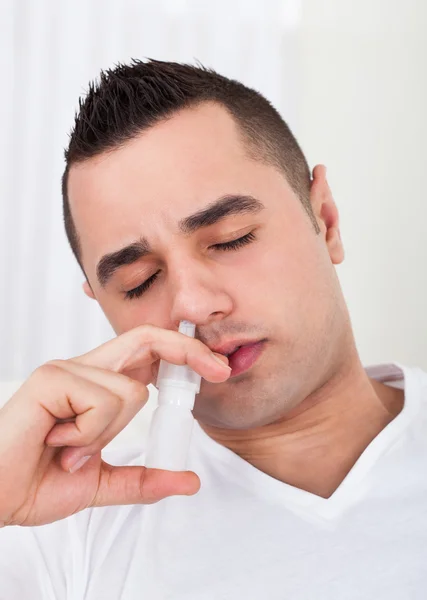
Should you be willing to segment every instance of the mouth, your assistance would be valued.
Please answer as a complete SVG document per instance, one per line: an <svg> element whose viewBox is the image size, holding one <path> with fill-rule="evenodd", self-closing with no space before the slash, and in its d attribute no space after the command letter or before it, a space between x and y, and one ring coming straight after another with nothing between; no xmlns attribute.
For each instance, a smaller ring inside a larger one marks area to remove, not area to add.
<svg viewBox="0 0 427 600"><path fill-rule="evenodd" d="M246 342L239 341L231 342L227 345L221 346L223 347L212 348L213 351L227 356L230 366L232 370L231 377L236 376L250 369L255 363L263 351L266 343L266 339Z"/></svg>

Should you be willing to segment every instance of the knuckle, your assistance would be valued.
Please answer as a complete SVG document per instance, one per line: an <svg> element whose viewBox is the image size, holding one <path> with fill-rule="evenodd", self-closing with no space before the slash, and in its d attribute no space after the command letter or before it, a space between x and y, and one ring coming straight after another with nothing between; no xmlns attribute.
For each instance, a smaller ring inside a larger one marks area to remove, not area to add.
<svg viewBox="0 0 427 600"><path fill-rule="evenodd" d="M43 366L49 365L48 366L62 367L62 366L66 361L59 359L54 359L46 362Z"/></svg>
<svg viewBox="0 0 427 600"><path fill-rule="evenodd" d="M154 325L147 323L143 324L138 327L138 342L141 343L145 343L151 341L155 336L155 332L159 329L154 326Z"/></svg>
<svg viewBox="0 0 427 600"><path fill-rule="evenodd" d="M148 390L146 386L140 382L136 380L129 378L127 384L126 397L127 401L131 402L133 404L140 404L145 402L148 396Z"/></svg>
<svg viewBox="0 0 427 600"><path fill-rule="evenodd" d="M113 417L115 417L122 407L122 401L119 395L115 393L106 390L105 394L98 404L98 408L102 410Z"/></svg>
<svg viewBox="0 0 427 600"><path fill-rule="evenodd" d="M32 374L32 378L36 380L41 380L50 379L54 377L58 377L59 373L61 372L61 368L58 364L62 361L57 361L53 360L55 361L50 361L36 368Z"/></svg>

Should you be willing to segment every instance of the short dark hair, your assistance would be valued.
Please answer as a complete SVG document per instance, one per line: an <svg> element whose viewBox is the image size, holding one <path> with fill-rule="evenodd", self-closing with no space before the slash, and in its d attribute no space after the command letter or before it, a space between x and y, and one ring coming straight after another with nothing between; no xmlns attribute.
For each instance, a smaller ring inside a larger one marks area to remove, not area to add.
<svg viewBox="0 0 427 600"><path fill-rule="evenodd" d="M142 61L133 58L130 64L117 64L114 68L101 71L98 81L91 82L86 96L79 99L79 108L75 116L75 122L70 134L69 144L65 151L66 166L62 179L63 213L66 233L72 250L83 271L80 240L71 214L67 189L68 174L71 166L117 148L181 109L194 107L204 102L214 102L224 107L235 120L244 139L247 151L251 157L273 165L283 171L292 189L297 193L317 232L319 228L313 213L309 198L310 184L310 172L305 156L288 126L270 102L258 92L199 64L192 65L154 60Z"/></svg>

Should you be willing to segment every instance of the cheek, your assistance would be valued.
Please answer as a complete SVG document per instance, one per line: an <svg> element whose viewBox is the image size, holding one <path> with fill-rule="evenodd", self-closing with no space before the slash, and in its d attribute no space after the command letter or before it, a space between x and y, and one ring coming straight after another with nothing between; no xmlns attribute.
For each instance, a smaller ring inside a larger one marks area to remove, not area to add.
<svg viewBox="0 0 427 600"><path fill-rule="evenodd" d="M270 323L276 322L278 326L282 323L288 331L301 332L305 329L314 329L322 314L328 311L333 291L333 284L330 271L331 265L326 265L316 242L305 239L303 243L293 243L286 246L280 246L272 247L251 264L249 270L251 282L250 290L243 282L239 289L239 296L242 300L243 306L254 303L255 298L260 312Z"/></svg>
<svg viewBox="0 0 427 600"><path fill-rule="evenodd" d="M292 249L270 247L270 248L250 262L247 272L251 286L250 291L268 304L280 298L281 303L286 305L290 302L297 301L309 287L312 277L310 264L306 257L300 256ZM240 287L247 294L249 290L242 282Z"/></svg>

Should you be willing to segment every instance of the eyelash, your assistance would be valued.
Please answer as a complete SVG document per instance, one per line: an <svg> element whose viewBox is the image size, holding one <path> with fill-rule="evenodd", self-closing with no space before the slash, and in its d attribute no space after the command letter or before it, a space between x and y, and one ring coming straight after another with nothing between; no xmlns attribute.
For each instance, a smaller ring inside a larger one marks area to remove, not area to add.
<svg viewBox="0 0 427 600"><path fill-rule="evenodd" d="M218 249L222 251L227 251L236 250L254 241L255 239L255 234L251 232L237 239L227 242L216 244L211 247ZM157 278L159 272L156 272L147 280L137 287L129 291L125 292L125 299L130 300L138 298L144 294L151 286Z"/></svg>

